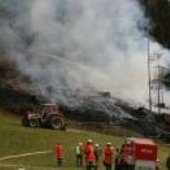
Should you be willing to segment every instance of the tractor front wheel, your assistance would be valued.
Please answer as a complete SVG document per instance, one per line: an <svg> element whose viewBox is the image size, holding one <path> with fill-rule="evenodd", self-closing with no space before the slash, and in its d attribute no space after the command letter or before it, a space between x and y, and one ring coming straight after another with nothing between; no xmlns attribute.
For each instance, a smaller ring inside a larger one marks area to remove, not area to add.
<svg viewBox="0 0 170 170"><path fill-rule="evenodd" d="M35 119L30 119L29 122L29 126L32 128L34 128L38 127L38 121Z"/></svg>

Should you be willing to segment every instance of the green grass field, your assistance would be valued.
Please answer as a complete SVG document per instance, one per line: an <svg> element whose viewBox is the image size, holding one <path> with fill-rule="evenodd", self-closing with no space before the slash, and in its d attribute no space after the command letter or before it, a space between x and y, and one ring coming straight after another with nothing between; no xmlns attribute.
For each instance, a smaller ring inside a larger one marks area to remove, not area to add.
<svg viewBox="0 0 170 170"><path fill-rule="evenodd" d="M66 150L66 156L63 168L59 168L62 170L81 170L75 167L74 152L74 148L76 144L80 141L85 142L88 138L92 138L94 142L99 143L103 148L107 141L111 141L114 146L120 146L123 141L123 137L109 136L98 133L91 132L87 131L83 131L75 129L69 129L65 132L52 130L48 129L33 129L22 127L19 117L12 117L8 115L6 116L0 114L0 165L0 170L17 170L23 167L27 170L51 170L56 169L56 163L54 158L53 151L54 146L58 141L64 143ZM160 146L160 150L159 157L161 161L161 170L165 170L165 164L166 158L169 152L169 148ZM3 160L1 158L6 157L13 155L16 155L28 153L37 152L38 151L49 151L49 153L41 154L31 155ZM104 169L100 168L99 170Z"/></svg>

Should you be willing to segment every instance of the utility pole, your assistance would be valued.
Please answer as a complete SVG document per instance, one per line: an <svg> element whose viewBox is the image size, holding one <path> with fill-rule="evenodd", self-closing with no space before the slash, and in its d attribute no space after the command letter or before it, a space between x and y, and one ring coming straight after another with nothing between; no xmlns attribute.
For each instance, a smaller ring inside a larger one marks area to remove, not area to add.
<svg viewBox="0 0 170 170"><path fill-rule="evenodd" d="M162 68L160 64L160 59L162 56L163 55L159 52L155 52L151 58L150 56L150 60L152 58L151 62L152 61L157 63L155 63L156 65L156 79L153 80L156 80L156 85L157 101L157 105L158 109L157 113L160 114L161 112L161 107L164 107L163 98L162 84L161 80L162 76Z"/></svg>
<svg viewBox="0 0 170 170"><path fill-rule="evenodd" d="M157 61L157 99L158 105L157 103L158 107L158 114L162 113L161 112L161 104L162 106L161 97L161 73L162 71L161 70L160 61L159 61L162 55L161 53L157 53L156 55Z"/></svg>
<svg viewBox="0 0 170 170"><path fill-rule="evenodd" d="M158 90L157 88L158 95L157 93L158 100L157 98L158 106L158 114L159 114L161 110L160 107L160 67L159 58L159 54L157 54L157 58L158 66L157 64L158 69L157 67L158 71L157 72L158 76L157 74L157 79L158 83L157 81L157 86Z"/></svg>
<svg viewBox="0 0 170 170"><path fill-rule="evenodd" d="M147 65L148 69L147 67L148 75L148 93L149 97L148 95L149 101L149 110L152 111L152 98L151 83L151 71L150 56L150 24L149 20L150 12L149 7L149 3L147 0L147 8L146 10L148 19L147 28Z"/></svg>
<svg viewBox="0 0 170 170"><path fill-rule="evenodd" d="M151 89L152 91L151 87L152 89L151 84L151 65L150 61L151 63L150 58L150 35L149 37L150 33L150 23L149 19L150 13L149 5L149 1L147 0L147 8L146 10L148 19L147 28L147 65L148 69L147 67L148 77L148 94L149 106L149 110L152 111L152 93Z"/></svg>
<svg viewBox="0 0 170 170"><path fill-rule="evenodd" d="M148 19L147 28L147 65L148 69L147 67L148 75L148 92L149 106L149 110L152 111L152 103L153 105L152 96L152 75L151 62L152 58L151 60L150 49L150 24L149 19L150 13L149 0L147 0L147 6L146 11ZM158 73L157 78L157 99L158 105L157 103L158 107L158 114L161 113L161 107L164 107L163 98L163 93L161 85L162 85L161 82L161 77L162 72L160 64L160 59L162 55L162 54L158 52L158 53L154 54L157 56L155 56L157 60L157 75Z"/></svg>
<svg viewBox="0 0 170 170"><path fill-rule="evenodd" d="M148 40L147 45L147 57L148 71L148 87L149 97L148 95L149 99L149 110L152 111L152 98L151 83L151 71L150 56L150 43L149 36L149 32L148 30L148 33L147 42Z"/></svg>

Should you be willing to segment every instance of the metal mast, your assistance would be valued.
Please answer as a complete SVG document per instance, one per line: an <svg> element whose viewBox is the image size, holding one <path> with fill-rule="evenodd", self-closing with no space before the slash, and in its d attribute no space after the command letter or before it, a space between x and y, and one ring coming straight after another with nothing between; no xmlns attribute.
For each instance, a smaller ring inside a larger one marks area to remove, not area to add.
<svg viewBox="0 0 170 170"><path fill-rule="evenodd" d="M149 99L149 110L152 111L152 98L151 83L151 72L150 57L150 50L149 37L148 38L148 43L147 54L147 58L148 62L147 60L148 64L148 87L149 97L148 95Z"/></svg>
<svg viewBox="0 0 170 170"><path fill-rule="evenodd" d="M150 56L150 39L149 32L150 34L150 29L149 14L150 16L149 7L149 3L147 0L147 15L148 19L147 28L147 64L148 70L147 68L148 72L148 93L149 97L148 95L149 101L149 110L152 111L152 99L151 84L151 71Z"/></svg>
<svg viewBox="0 0 170 170"><path fill-rule="evenodd" d="M163 101L161 101L161 89L162 91L161 82L162 71L161 68L160 61L159 61L162 55L161 53L157 53L156 56L157 54L156 58L157 56L157 70L158 68L157 73L157 94L158 92L157 96L158 98L157 99L158 105L157 103L158 107L158 114L162 113L161 112L161 108L163 103ZM162 99L163 97L163 92L162 94Z"/></svg>
<svg viewBox="0 0 170 170"><path fill-rule="evenodd" d="M158 90L157 92L158 92L157 96L158 94L158 100L157 98L158 102L157 100L158 104L158 114L159 114L161 110L160 107L160 87L161 89L160 84L160 70L159 57L159 53L157 56L158 63L158 67L157 65L158 69L158 74L157 72L158 76L157 74L158 83L157 81L158 85L157 83L158 88L157 86Z"/></svg>

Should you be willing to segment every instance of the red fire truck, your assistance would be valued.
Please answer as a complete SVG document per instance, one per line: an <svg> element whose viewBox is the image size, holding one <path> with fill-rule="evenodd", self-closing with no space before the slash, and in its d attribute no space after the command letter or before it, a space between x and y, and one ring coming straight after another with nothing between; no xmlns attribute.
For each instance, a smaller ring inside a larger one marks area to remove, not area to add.
<svg viewBox="0 0 170 170"><path fill-rule="evenodd" d="M136 170L159 170L159 161L157 156L158 150L158 145L154 142L152 140L140 138L127 138L122 146L119 158L119 164L120 168L118 169Z"/></svg>

